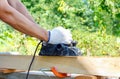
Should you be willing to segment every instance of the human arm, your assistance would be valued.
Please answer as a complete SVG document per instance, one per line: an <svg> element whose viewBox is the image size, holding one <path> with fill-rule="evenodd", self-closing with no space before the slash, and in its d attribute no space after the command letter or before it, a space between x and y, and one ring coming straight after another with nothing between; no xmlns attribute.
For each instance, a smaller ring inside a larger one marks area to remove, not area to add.
<svg viewBox="0 0 120 79"><path fill-rule="evenodd" d="M0 0L0 19L10 25L14 28L21 32L25 33L26 34L37 38L44 41L52 44L63 43L67 43L67 44L71 42L72 40L72 36L69 30L66 29L62 27L55 28L52 30L48 32L48 31L40 27L39 26L39 25L34 22L33 22L26 17L26 16L22 14L14 8L10 6L7 0Z"/></svg>
<svg viewBox="0 0 120 79"><path fill-rule="evenodd" d="M22 4L21 0L7 0L10 6L14 8L22 14L27 18L33 22L36 22L34 20L28 11L26 7Z"/></svg>
<svg viewBox="0 0 120 79"><path fill-rule="evenodd" d="M0 0L0 19L5 22L12 26L14 28L22 32L31 36L33 36L41 40L48 41L48 32L44 29L40 27L39 26L39 25L31 21L22 14L20 13L15 9L8 4L7 0Z"/></svg>

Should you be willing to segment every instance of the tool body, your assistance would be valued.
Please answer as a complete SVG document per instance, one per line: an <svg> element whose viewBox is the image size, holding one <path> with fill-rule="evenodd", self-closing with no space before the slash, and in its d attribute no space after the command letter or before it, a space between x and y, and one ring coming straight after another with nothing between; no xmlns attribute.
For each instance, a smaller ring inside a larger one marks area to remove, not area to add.
<svg viewBox="0 0 120 79"><path fill-rule="evenodd" d="M40 56L81 56L82 55L80 49L79 49L76 47L77 43L78 42L74 41L69 44L65 44L61 43L57 44L51 44L46 42L42 42L42 47L39 53Z"/></svg>

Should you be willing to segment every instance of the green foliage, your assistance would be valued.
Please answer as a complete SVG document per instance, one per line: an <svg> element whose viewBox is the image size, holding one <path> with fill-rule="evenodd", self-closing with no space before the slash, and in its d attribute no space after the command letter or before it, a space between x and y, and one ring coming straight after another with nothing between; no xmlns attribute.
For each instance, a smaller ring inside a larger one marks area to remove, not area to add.
<svg viewBox="0 0 120 79"><path fill-rule="evenodd" d="M120 45L119 39L120 31L120 1L118 0L22 0L22 1L25 5L31 14L34 18L36 22L44 28L49 30L55 28L53 27L61 26L66 27L64 28L70 29L73 35L73 38L78 41L78 47L83 51L83 55L87 55L89 53L93 56L105 56L103 55L112 56L120 56L119 52L120 52ZM15 51L19 52L23 54L32 54L38 41L34 38L27 36L26 36L23 34L14 30L9 26L1 22L0 25L1 29L0 30L0 45L2 46L0 49L0 51Z"/></svg>
<svg viewBox="0 0 120 79"><path fill-rule="evenodd" d="M41 26L46 28L51 29L57 26L64 26L65 28L74 29L79 27L83 28L85 27L86 28L88 27L92 29L92 31L96 31L102 27L105 27L107 31L106 30L107 34L109 34L118 36L120 35L119 28L120 30L119 23L120 18L119 16L120 12L119 8L120 8L119 4L120 2L119 0L42 0L38 1L34 0L27 1L29 0L22 0L28 8L35 19ZM81 27L82 25L83 27Z"/></svg>
<svg viewBox="0 0 120 79"><path fill-rule="evenodd" d="M21 32L16 31L9 26L5 24L2 22L0 22L0 29L1 27L0 32L0 47L1 45L0 51L3 52L19 52L19 53L24 55L28 54L30 54L28 55L33 54L35 47L36 43L37 45L37 40L34 38L28 36L24 36L26 35L19 33Z"/></svg>
<svg viewBox="0 0 120 79"><path fill-rule="evenodd" d="M78 46L76 47L79 47L82 51L83 55L98 56L120 56L120 39L113 36L109 35L106 34L104 29L103 29L104 31L99 30L98 32L92 33L86 32L82 30L75 30L71 33L73 33L73 38L78 41Z"/></svg>

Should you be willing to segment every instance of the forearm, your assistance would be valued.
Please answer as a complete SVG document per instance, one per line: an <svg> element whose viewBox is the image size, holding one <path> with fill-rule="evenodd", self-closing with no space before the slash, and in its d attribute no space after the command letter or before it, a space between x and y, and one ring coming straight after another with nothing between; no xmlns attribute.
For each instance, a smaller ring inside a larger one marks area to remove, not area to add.
<svg viewBox="0 0 120 79"><path fill-rule="evenodd" d="M14 8L26 17L33 22L36 22L34 20L26 8L21 2L20 0L8 0L8 3Z"/></svg>
<svg viewBox="0 0 120 79"><path fill-rule="evenodd" d="M22 32L31 36L33 36L39 39L46 41L48 40L48 32L44 29L40 27L36 24L32 22L23 15L21 14L13 8L9 6L5 11L2 11L5 13L0 13L3 15L0 15L0 18L5 22L12 26L14 28Z"/></svg>

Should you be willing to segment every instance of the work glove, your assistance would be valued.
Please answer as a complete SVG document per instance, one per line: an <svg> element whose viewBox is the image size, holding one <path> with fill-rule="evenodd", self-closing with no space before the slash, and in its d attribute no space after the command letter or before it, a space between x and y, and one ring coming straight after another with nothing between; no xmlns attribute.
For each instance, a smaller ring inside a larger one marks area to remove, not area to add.
<svg viewBox="0 0 120 79"><path fill-rule="evenodd" d="M49 36L48 43L51 44L57 44L61 43L66 44L70 44L72 41L72 35L70 31L70 30L64 28L60 26L61 27L57 27L50 31L49 32Z"/></svg>

